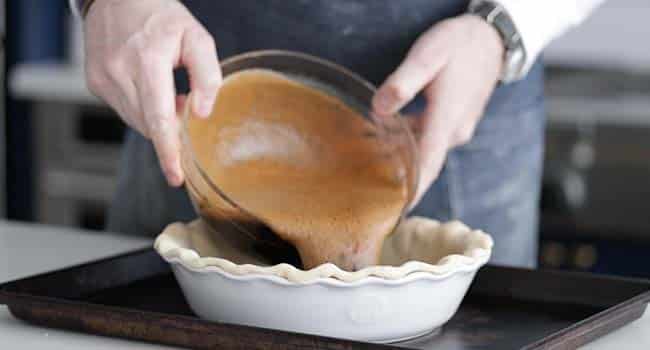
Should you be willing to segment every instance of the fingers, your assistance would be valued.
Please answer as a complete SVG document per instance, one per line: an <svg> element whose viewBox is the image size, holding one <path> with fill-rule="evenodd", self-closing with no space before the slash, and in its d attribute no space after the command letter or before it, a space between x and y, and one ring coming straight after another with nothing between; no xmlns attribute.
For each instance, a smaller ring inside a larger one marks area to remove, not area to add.
<svg viewBox="0 0 650 350"><path fill-rule="evenodd" d="M372 104L374 111L380 115L390 115L396 113L415 97L417 93L423 89L429 82L431 82L446 63L446 50L442 50L441 39L435 30L423 34L416 42L410 50L402 64L391 74L378 90L373 99Z"/></svg>
<svg viewBox="0 0 650 350"><path fill-rule="evenodd" d="M103 100L114 109L124 122L133 128L146 135L146 124L139 118L140 110L138 95L132 77L121 56L116 55L102 62L96 62L92 64L86 63L86 82L89 89L94 95Z"/></svg>
<svg viewBox="0 0 650 350"><path fill-rule="evenodd" d="M454 133L457 125L454 121L458 113L462 113L457 107L454 97L455 91L445 86L447 77L443 74L427 86L424 91L427 101L426 107L420 117L419 137L417 139L420 175L419 182L415 197L411 204L411 210L418 203L438 176L445 162L448 151L453 146L452 142Z"/></svg>
<svg viewBox="0 0 650 350"><path fill-rule="evenodd" d="M181 94L176 96L176 101L175 99L177 117L181 118L184 110L187 99L187 95L183 94Z"/></svg>
<svg viewBox="0 0 650 350"><path fill-rule="evenodd" d="M173 186L180 186L183 181L183 173L180 164L180 150L178 132L178 119L176 115L174 89L171 61L168 65L155 61L151 64L145 64L146 60L141 60L137 75L128 73L135 70L126 70L119 60L106 64L106 72L88 74L88 80L89 86L94 93L101 96L115 109L125 122L145 136L152 140L164 174L169 184Z"/></svg>
<svg viewBox="0 0 650 350"><path fill-rule="evenodd" d="M210 113L216 90L221 79L213 40L201 25L181 3L176 1L137 1L133 2L104 2L95 9L93 19L85 22L86 74L89 88L94 94L108 102L127 124L152 140L165 176L171 185L179 185L184 181L180 161L180 151L179 122L177 104L184 104L183 99L176 100L172 68L177 64L183 64L190 71L193 89L198 97L197 114L206 115Z"/></svg>
<svg viewBox="0 0 650 350"><path fill-rule="evenodd" d="M213 37L200 26L186 30L183 35L181 51L181 59L189 74L192 94L192 106L194 113L202 117L209 117L222 79L221 71L218 62L217 53Z"/></svg>
<svg viewBox="0 0 650 350"><path fill-rule="evenodd" d="M437 178L444 163L449 149L449 138L444 119L433 104L430 102L420 118L420 133L417 140L417 144L419 159L419 181L415 196L410 205L410 209L413 209L420 201L433 182Z"/></svg>
<svg viewBox="0 0 650 350"><path fill-rule="evenodd" d="M149 133L162 169L169 185L176 187L182 185L184 177L180 163L180 144L178 134L178 120L174 118L158 120L158 123L149 125Z"/></svg>
<svg viewBox="0 0 650 350"><path fill-rule="evenodd" d="M462 103L464 97L464 90L453 87L453 75L443 73L434 80L430 85L425 88L424 93L427 99L427 106L420 117L420 132L417 142L419 155L420 177L418 187L415 198L411 205L411 209L417 204L438 176L444 164L449 150L454 147L468 142L471 138L476 124L473 110Z"/></svg>
<svg viewBox="0 0 650 350"><path fill-rule="evenodd" d="M180 162L179 121L176 111L176 101L174 83L172 71L172 60L163 60L151 61L144 59L141 63L136 82L138 95L141 106L143 118L147 126L147 133L153 143L162 169L168 182L172 186L180 186L183 181L183 174Z"/></svg>

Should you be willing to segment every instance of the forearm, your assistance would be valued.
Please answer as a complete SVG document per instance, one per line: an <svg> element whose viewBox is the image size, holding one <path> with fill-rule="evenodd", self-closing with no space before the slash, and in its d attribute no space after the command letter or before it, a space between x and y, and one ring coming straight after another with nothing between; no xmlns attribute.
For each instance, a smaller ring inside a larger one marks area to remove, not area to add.
<svg viewBox="0 0 650 350"><path fill-rule="evenodd" d="M505 8L515 24L522 38L523 45L526 52L526 62L519 74L520 78L526 74L541 52L552 40L560 36L568 30L579 24L599 5L605 0L548 0L544 1L530 0L492 0ZM485 0L472 0L473 3Z"/></svg>

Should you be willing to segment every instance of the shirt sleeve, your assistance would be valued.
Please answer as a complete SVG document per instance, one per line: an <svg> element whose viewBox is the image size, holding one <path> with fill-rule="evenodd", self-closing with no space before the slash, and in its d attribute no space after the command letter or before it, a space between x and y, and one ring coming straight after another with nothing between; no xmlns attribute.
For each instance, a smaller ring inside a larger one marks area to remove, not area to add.
<svg viewBox="0 0 650 350"><path fill-rule="evenodd" d="M517 77L524 77L541 52L551 41L582 22L599 5L606 0L547 0L543 1L537 0L492 0L504 7L512 19L521 36L526 55L526 62ZM485 0L472 0L473 3Z"/></svg>

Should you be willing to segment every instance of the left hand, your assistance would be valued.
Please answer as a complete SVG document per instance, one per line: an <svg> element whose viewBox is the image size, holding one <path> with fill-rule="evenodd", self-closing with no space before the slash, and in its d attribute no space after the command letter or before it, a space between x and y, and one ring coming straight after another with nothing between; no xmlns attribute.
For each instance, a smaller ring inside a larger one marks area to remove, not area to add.
<svg viewBox="0 0 650 350"><path fill-rule="evenodd" d="M419 37L400 66L389 76L379 89L373 99L373 109L379 116L395 114L421 91L427 100L427 106L418 120L417 133L420 168L420 180L415 198L410 207L416 205L439 174L449 149L469 142L480 119L499 78L503 63L504 47L500 35L489 23L474 15L463 15L440 22Z"/></svg>

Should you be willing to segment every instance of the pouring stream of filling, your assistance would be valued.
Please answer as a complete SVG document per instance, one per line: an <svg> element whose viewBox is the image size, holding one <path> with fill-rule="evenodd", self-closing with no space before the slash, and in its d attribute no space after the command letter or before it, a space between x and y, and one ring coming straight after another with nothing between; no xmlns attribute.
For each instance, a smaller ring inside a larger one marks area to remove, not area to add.
<svg viewBox="0 0 650 350"><path fill-rule="evenodd" d="M384 239L395 227L406 204L408 191L402 162L391 151L391 147L380 139L378 127L338 99L272 71L255 69L242 71L229 76L220 89L217 102L209 119L190 118L188 128L195 156L212 182L231 199L271 229L277 236L295 246L306 270L329 261L350 272L377 263ZM251 220L235 211L221 211L213 214L236 220Z"/></svg>

